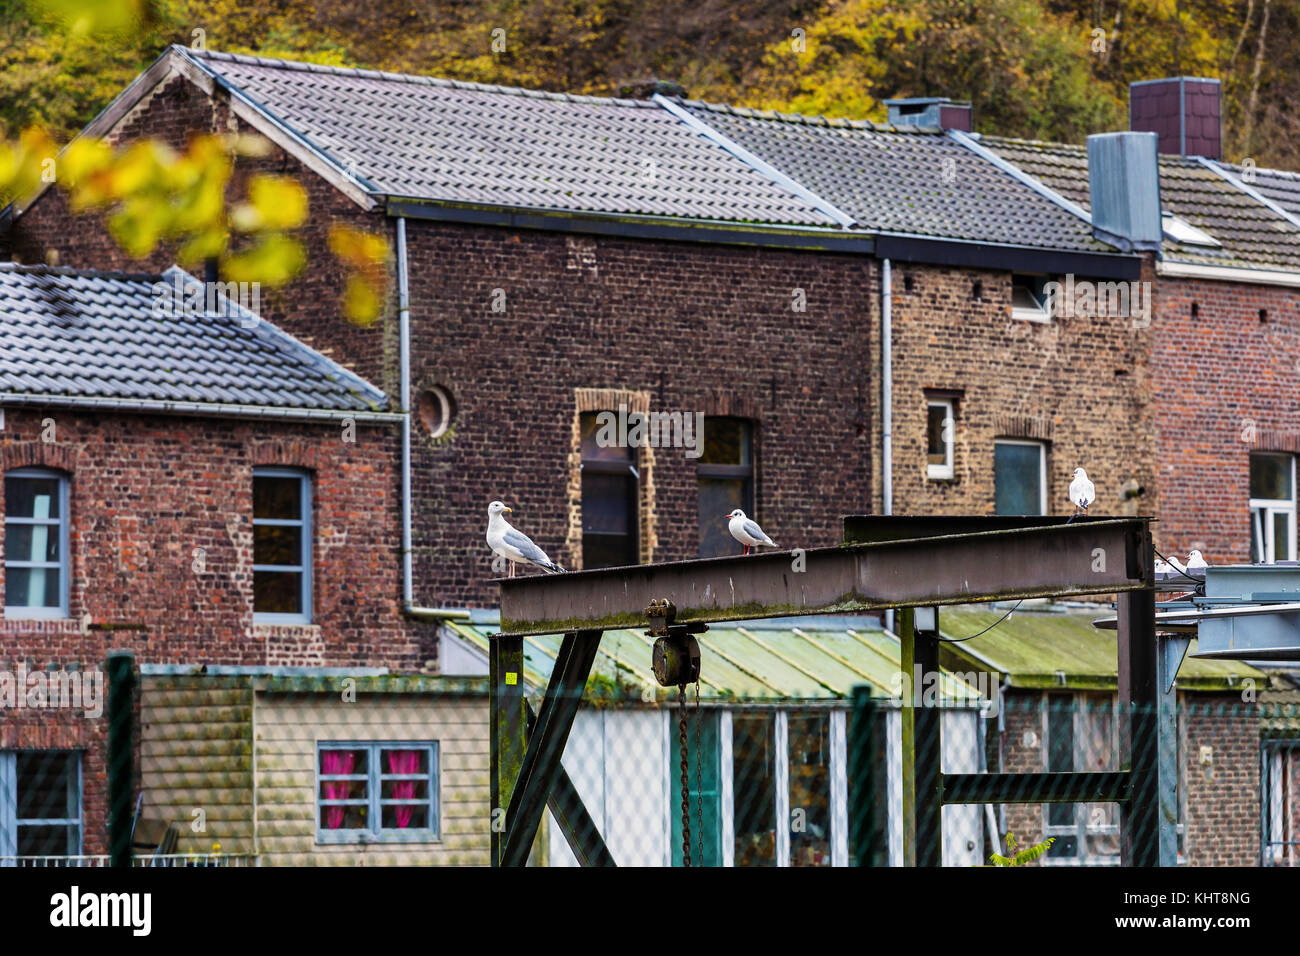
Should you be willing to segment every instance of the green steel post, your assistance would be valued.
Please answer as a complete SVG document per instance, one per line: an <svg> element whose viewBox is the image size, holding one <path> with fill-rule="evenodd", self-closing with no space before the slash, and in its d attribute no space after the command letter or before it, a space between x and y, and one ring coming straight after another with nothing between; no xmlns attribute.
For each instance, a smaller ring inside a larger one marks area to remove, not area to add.
<svg viewBox="0 0 1300 956"><path fill-rule="evenodd" d="M888 865L888 847L886 825L887 768L886 763L885 715L872 698L870 686L860 685L853 688L852 719L848 744L848 759L850 842L850 866L881 867Z"/></svg>
<svg viewBox="0 0 1300 956"><path fill-rule="evenodd" d="M490 639L489 683L491 732L490 741L490 866L499 866L506 832L506 815L526 750L526 721L523 689L523 638L511 636L497 636Z"/></svg>
<svg viewBox="0 0 1300 956"><path fill-rule="evenodd" d="M115 868L130 868L132 859L131 834L133 803L133 755L134 657L131 651L118 650L109 652L105 663L109 687L108 715L107 787L108 793L110 865Z"/></svg>
<svg viewBox="0 0 1300 956"><path fill-rule="evenodd" d="M901 746L900 750L903 865L909 867L917 866L916 747L916 713L914 704L917 689L912 686L916 671L915 612L913 608L907 607L896 610L896 627L901 649L900 663L903 674L902 688L904 696L901 709Z"/></svg>
<svg viewBox="0 0 1300 956"><path fill-rule="evenodd" d="M914 670L912 675L914 702L920 705L915 711L914 728L915 833L916 837L915 865L926 867L942 866L942 809L941 756L942 749L941 720L942 709L939 698L939 643L937 631L938 609L935 609L935 631L914 628L913 648Z"/></svg>

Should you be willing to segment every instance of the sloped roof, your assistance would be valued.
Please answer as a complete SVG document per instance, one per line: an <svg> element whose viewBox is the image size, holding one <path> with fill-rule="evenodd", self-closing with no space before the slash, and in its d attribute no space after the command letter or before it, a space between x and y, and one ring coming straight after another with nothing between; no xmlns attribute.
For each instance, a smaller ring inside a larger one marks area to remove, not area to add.
<svg viewBox="0 0 1300 956"><path fill-rule="evenodd" d="M907 127L753 110L691 101L683 104L690 113L855 218L866 230L1093 253L1112 253L1116 250L1094 238L1090 224L1048 199L936 128Z"/></svg>
<svg viewBox="0 0 1300 956"><path fill-rule="evenodd" d="M1159 161L1162 209L1209 233L1222 244L1222 248L1180 244L1166 238L1162 246L1166 260L1241 268L1263 268L1300 269L1300 229L1194 158L1161 154ZM1086 147L984 135L980 143L1087 210L1090 206Z"/></svg>
<svg viewBox="0 0 1300 956"><path fill-rule="evenodd" d="M1278 204L1291 213L1300 215L1300 173L1266 168L1254 168L1249 170L1238 164L1225 164L1228 168L1263 195Z"/></svg>
<svg viewBox="0 0 1300 956"><path fill-rule="evenodd" d="M977 634L1006 614L1004 608L987 605L944 607L939 612L940 633L949 640L967 638L959 643L943 644L945 655L995 669L1006 676L1011 687L1026 689L1116 690L1118 664L1116 632L1095 628L1092 621L1107 614L1107 610L1042 610L1021 608L985 633ZM1195 658L1197 643L1194 639L1178 673L1178 687L1186 691L1239 691L1248 677L1259 690L1269 685L1268 674L1239 661ZM962 667L950 663L950 669L960 671Z"/></svg>
<svg viewBox="0 0 1300 956"><path fill-rule="evenodd" d="M161 275L87 271L0 263L0 398L6 401L35 400L108 399L289 409L368 412L384 408L388 401L381 391L235 303L219 297L214 311L191 307L203 285L175 266Z"/></svg>
<svg viewBox="0 0 1300 956"><path fill-rule="evenodd" d="M851 697L853 686L868 685L874 698L892 698L901 660L899 641L874 618L838 616L763 620L712 626L697 637L701 650L701 698L705 700L763 701L834 700ZM643 630L621 629L604 632L588 687L589 691L617 687L635 699L644 688L656 688L662 699L676 693L659 687L651 669L653 640ZM560 646L560 635L524 637L525 681L536 689L546 686ZM445 625L469 643L486 653L489 635L499 631L498 618L490 612L473 612L472 621L448 620ZM981 699L977 690L945 673L941 693L950 700L976 703Z"/></svg>
<svg viewBox="0 0 1300 956"><path fill-rule="evenodd" d="M567 95L439 79L210 52L181 51L297 131L336 162L389 196L533 208L806 226L836 225L815 207L742 162L651 101Z"/></svg>

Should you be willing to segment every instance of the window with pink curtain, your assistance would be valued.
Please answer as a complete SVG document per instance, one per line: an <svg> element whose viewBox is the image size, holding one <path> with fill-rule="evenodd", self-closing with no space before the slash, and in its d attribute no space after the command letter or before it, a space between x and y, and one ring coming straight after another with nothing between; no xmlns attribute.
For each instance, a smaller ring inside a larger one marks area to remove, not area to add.
<svg viewBox="0 0 1300 956"><path fill-rule="evenodd" d="M345 750L323 750L321 754L321 770L324 775L347 775L352 773L356 763L357 751ZM327 799L345 799L348 795L352 781L322 781L323 796ZM327 805L324 809L324 821L326 829L337 829L341 827L344 819L346 807L342 805Z"/></svg>
<svg viewBox="0 0 1300 956"><path fill-rule="evenodd" d="M388 750L387 755L388 773L400 775L413 775L419 772L420 750ZM394 780L393 785L393 798L399 800L412 800L416 797L418 780ZM398 828L404 829L409 826L415 809L415 803L394 806L394 814Z"/></svg>

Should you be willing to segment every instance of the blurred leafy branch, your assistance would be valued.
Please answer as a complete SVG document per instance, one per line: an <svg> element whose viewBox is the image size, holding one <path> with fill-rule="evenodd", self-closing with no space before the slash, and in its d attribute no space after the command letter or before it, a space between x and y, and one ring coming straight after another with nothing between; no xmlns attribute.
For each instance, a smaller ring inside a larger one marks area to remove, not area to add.
<svg viewBox="0 0 1300 956"><path fill-rule="evenodd" d="M1041 858L1048 850L1056 838L1049 838L1038 844L1021 849L1013 834L1009 831L1006 835L1006 843L1009 856L1005 856L995 853L990 856L990 862L995 867L1005 867L1024 866Z"/></svg>

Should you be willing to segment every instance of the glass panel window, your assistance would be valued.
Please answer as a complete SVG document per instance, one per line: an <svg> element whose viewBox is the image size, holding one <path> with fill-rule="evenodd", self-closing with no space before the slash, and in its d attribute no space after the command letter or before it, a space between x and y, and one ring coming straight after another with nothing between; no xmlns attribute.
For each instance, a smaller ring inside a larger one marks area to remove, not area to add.
<svg viewBox="0 0 1300 956"><path fill-rule="evenodd" d="M754 513L754 478L753 423L744 419L714 416L704 418L704 450L697 464L699 557L711 557L734 554L740 550L740 546L730 534L724 516L738 508L751 517Z"/></svg>
<svg viewBox="0 0 1300 956"><path fill-rule="evenodd" d="M309 623L311 619L311 487L307 474L285 469L255 469L253 483L254 578L254 619L266 623Z"/></svg>
<svg viewBox="0 0 1300 956"><path fill-rule="evenodd" d="M1046 447L1042 442L1000 440L995 443L994 483L995 487L995 509L997 515L1041 515L1046 513Z"/></svg>
<svg viewBox="0 0 1300 956"><path fill-rule="evenodd" d="M1282 453L1259 452L1250 454L1250 521L1252 561L1258 563L1296 560L1295 456Z"/></svg>
<svg viewBox="0 0 1300 956"><path fill-rule="evenodd" d="M688 794L692 865L721 866L721 827L720 752L719 743L720 721L717 712L706 709L701 712L699 745L697 749L694 729L688 732L687 748L688 762ZM671 814L673 866L682 866L682 832L680 806ZM680 736L675 732L670 735L670 765L674 771L674 801L680 801L679 773L681 752ZM700 842L704 845L702 863L700 859Z"/></svg>
<svg viewBox="0 0 1300 956"><path fill-rule="evenodd" d="M1048 322L1051 316L1045 288L1048 279L1044 276L1014 274L1012 278L1012 316L1016 319L1039 322Z"/></svg>
<svg viewBox="0 0 1300 956"><path fill-rule="evenodd" d="M830 801L831 789L830 754L830 714L792 715L788 719L788 740L791 819L790 832L791 866L829 866L831 862L832 821Z"/></svg>
<svg viewBox="0 0 1300 956"><path fill-rule="evenodd" d="M732 716L734 863L738 866L776 866L776 764L774 715L770 713L738 713Z"/></svg>
<svg viewBox="0 0 1300 956"><path fill-rule="evenodd" d="M927 406L927 478L941 480L954 478L954 437L955 423L953 402L949 400L930 400Z"/></svg>
<svg viewBox="0 0 1300 956"><path fill-rule="evenodd" d="M598 412L580 415L582 487L583 567L587 569L634 565L639 562L639 474L636 467L636 449L602 440L602 431L598 422Z"/></svg>
<svg viewBox="0 0 1300 956"><path fill-rule="evenodd" d="M1114 698L1058 693L1043 695L1044 769L1049 772L1102 772L1116 769L1118 736ZM1044 806L1045 836L1055 838L1047 857L1053 862L1084 864L1118 865L1120 861L1118 805L1111 803L1088 803L1084 804L1048 804Z"/></svg>
<svg viewBox="0 0 1300 956"><path fill-rule="evenodd" d="M0 752L0 856L75 856L81 853L82 827L81 760L78 752L47 750Z"/></svg>
<svg viewBox="0 0 1300 956"><path fill-rule="evenodd" d="M318 842L344 842L375 838L383 840L432 840L438 837L438 746L436 742L400 743L348 743L321 744L319 748L317 769L318 785Z"/></svg>
<svg viewBox="0 0 1300 956"><path fill-rule="evenodd" d="M10 617L65 617L69 616L68 601L69 563L68 559L67 480L64 476L42 469L16 469L5 474L5 616Z"/></svg>

